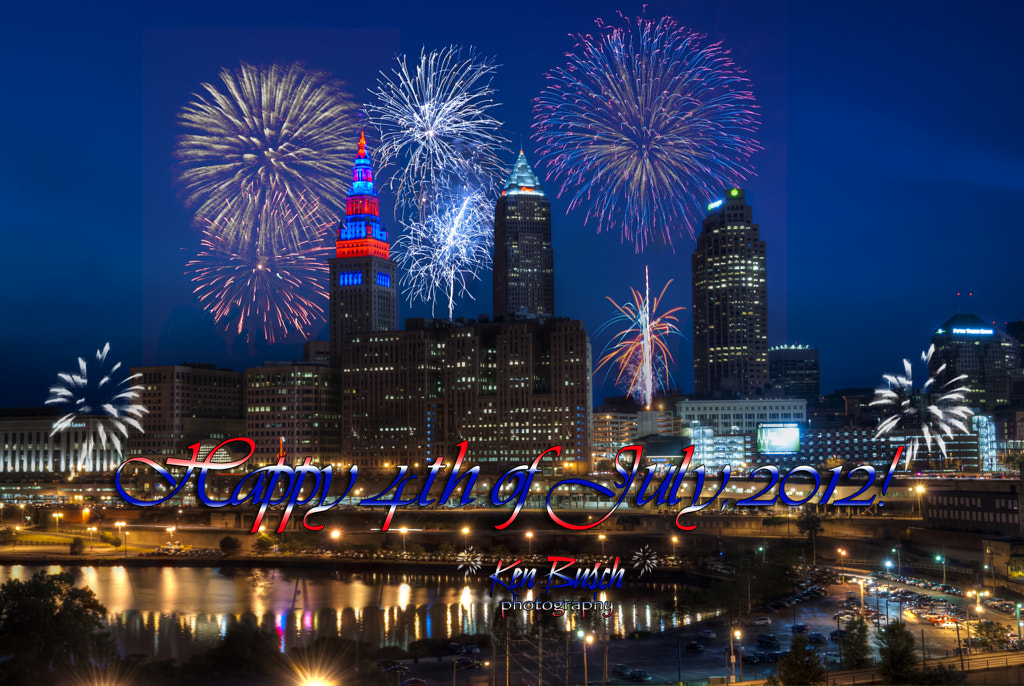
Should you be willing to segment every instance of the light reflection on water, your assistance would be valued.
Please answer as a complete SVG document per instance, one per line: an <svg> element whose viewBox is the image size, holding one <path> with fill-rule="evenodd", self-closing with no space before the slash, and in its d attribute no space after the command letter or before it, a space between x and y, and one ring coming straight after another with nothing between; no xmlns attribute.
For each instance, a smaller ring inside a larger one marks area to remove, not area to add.
<svg viewBox="0 0 1024 686"><path fill-rule="evenodd" d="M320 637L342 637L382 645L407 646L410 642L424 638L443 639L461 634L488 633L491 622L500 617L500 595L488 597L490 586L483 579L467 581L462 575L436 575L320 572L292 569L223 569L195 567L33 567L0 565L0 582L15 579L25 580L43 568L46 572L72 571L78 586L89 586L108 611L108 624L122 655L145 654L157 659L184 659L215 644L232 626L245 618L277 638L281 650L308 644ZM598 632L625 635L635 630L660 631L701 619L701 615L681 615L662 608L663 601L683 595L684 587L678 584L649 584L630 582L622 589L598 594L597 599L615 603L613 615L598 620ZM568 612L559 621L567 629L576 629L580 618ZM591 596L557 595L550 600L595 599ZM535 599L532 590L523 600Z"/></svg>

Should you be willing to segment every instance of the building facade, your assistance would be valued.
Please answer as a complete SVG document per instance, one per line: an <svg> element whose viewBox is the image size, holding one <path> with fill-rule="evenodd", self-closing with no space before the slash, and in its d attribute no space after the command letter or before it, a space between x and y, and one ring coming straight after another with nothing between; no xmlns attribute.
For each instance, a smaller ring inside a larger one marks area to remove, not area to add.
<svg viewBox="0 0 1024 686"><path fill-rule="evenodd" d="M929 374L935 376L942 365L946 365L944 379L951 379L964 374L967 378L960 385L968 387L966 404L986 414L990 414L1009 404L1011 379L1021 366L1020 344L1012 337L974 315L958 314L943 324L932 336L932 344L935 348L929 363Z"/></svg>
<svg viewBox="0 0 1024 686"><path fill-rule="evenodd" d="M329 260L330 274L330 320L329 324L330 342L339 343L346 336L362 333L393 330L397 327L398 309L398 273L396 263L391 260L388 233L380 221L378 196L375 189L373 165L366 151L365 135L361 132L353 170L353 180L346 203L346 216L338 225L335 257ZM332 360L337 360L337 349L332 348Z"/></svg>
<svg viewBox="0 0 1024 686"><path fill-rule="evenodd" d="M524 153L520 151L516 164L504 187L496 204L494 221L493 308L495 318L516 314L554 316L554 264L551 237L551 217L550 204L536 176L526 160Z"/></svg>
<svg viewBox="0 0 1024 686"><path fill-rule="evenodd" d="M820 377L818 349L794 344L770 347L768 352L770 384L772 391L781 393L785 397L802 398L812 402L816 402L820 394Z"/></svg>
<svg viewBox="0 0 1024 686"><path fill-rule="evenodd" d="M291 463L298 463L309 455L319 464L340 464L345 461L340 449L340 390L337 371L328 366L313 362L272 364L247 369L245 377L246 436L254 441L256 446L253 458L257 464L273 463L281 447L282 438Z"/></svg>
<svg viewBox="0 0 1024 686"><path fill-rule="evenodd" d="M100 421L100 417L84 416L75 419L71 425L57 433L53 433L54 426L64 413L57 408L45 407L41 408L0 408L0 473L65 474L81 472L111 472L125 459L109 440L105 446L99 441L96 426ZM88 450L87 438L91 435L95 444Z"/></svg>
<svg viewBox="0 0 1024 686"><path fill-rule="evenodd" d="M344 340L339 368L341 384L341 437L343 453L358 464L385 469L397 463L413 465L431 461L438 456L453 457L458 442L469 441L469 459L489 472L528 462L551 446L562 446L560 461L590 465L591 406L590 343L581 322L561 319L519 318L495 322L408 320L404 331L355 336Z"/></svg>
<svg viewBox="0 0 1024 686"><path fill-rule="evenodd" d="M713 428L715 435L755 433L759 424L767 422L807 422L807 401L802 399L785 399L763 398L747 400L685 400L677 403L676 410L680 419L688 424L698 422L703 426Z"/></svg>
<svg viewBox="0 0 1024 686"><path fill-rule="evenodd" d="M138 419L145 433L130 432L128 443L128 455L185 455L189 446L204 441L219 441L232 437L243 436L246 428L244 404L244 375L233 370L217 368L207 364L184 364L178 365L131 368L131 373L141 375L137 384L143 386L137 401L149 411Z"/></svg>
<svg viewBox="0 0 1024 686"><path fill-rule="evenodd" d="M758 225L752 222L752 208L745 203L745 192L741 189L730 189L722 200L711 204L692 257L695 391L696 395L731 395L750 396L760 393L769 383L768 354L768 326L765 243L759 239Z"/></svg>

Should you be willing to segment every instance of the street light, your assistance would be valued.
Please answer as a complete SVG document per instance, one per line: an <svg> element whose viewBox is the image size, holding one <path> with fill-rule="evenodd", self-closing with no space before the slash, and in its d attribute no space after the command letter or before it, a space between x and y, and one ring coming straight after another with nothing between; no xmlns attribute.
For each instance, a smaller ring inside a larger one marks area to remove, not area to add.
<svg viewBox="0 0 1024 686"><path fill-rule="evenodd" d="M89 532L89 541L90 539L89 548L91 551L93 547L93 534L96 530L97 532L97 527L88 527L87 531Z"/></svg>
<svg viewBox="0 0 1024 686"><path fill-rule="evenodd" d="M897 545L896 547L892 548L892 552L896 554L897 556L898 576L902 576L901 567L901 546Z"/></svg>
<svg viewBox="0 0 1024 686"><path fill-rule="evenodd" d="M588 634L584 638L582 630L578 633L583 640L584 673L584 684L589 684L588 671L587 650L587 645L593 642L593 635Z"/></svg>
<svg viewBox="0 0 1024 686"><path fill-rule="evenodd" d="M600 534L598 539L601 541L602 557L605 553L605 541L606 537L604 534Z"/></svg>
<svg viewBox="0 0 1024 686"><path fill-rule="evenodd" d="M127 556L127 542L126 535L122 537L122 528L126 526L126 522L122 521L118 521L113 524L118 529L118 536L123 539L125 548L124 553L125 559Z"/></svg>
<svg viewBox="0 0 1024 686"><path fill-rule="evenodd" d="M842 572L842 577L841 581L845 584L845 558L847 554L847 550L839 548L837 551L841 558Z"/></svg>
<svg viewBox="0 0 1024 686"><path fill-rule="evenodd" d="M461 530L464 540L464 548L468 547L468 536L470 532L469 527L463 527Z"/></svg>
<svg viewBox="0 0 1024 686"><path fill-rule="evenodd" d="M922 503L921 501L922 495L925 491L924 487L920 484L916 486L915 490L917 494L919 514L923 519Z"/></svg>
<svg viewBox="0 0 1024 686"><path fill-rule="evenodd" d="M90 507L83 507L82 510L82 519L83 523L87 523L89 520Z"/></svg>
<svg viewBox="0 0 1024 686"><path fill-rule="evenodd" d="M526 535L528 542L528 552L532 557L532 539L534 535L532 531L527 531L525 535Z"/></svg>
<svg viewBox="0 0 1024 686"><path fill-rule="evenodd" d="M943 585L947 584L946 583L946 561L944 557L940 555L936 555L935 561L942 563L943 575Z"/></svg>
<svg viewBox="0 0 1024 686"><path fill-rule="evenodd" d="M766 549L763 545L758 548L758 552L762 552L762 563L764 564L766 560Z"/></svg>
<svg viewBox="0 0 1024 686"><path fill-rule="evenodd" d="M1020 611L1022 607L1022 603L1016 603L1016 615L1017 631L1018 637L1017 650L1022 650L1021 639L1021 630Z"/></svg>
<svg viewBox="0 0 1024 686"><path fill-rule="evenodd" d="M60 526L60 522L64 515L63 513L54 513L53 516L56 520L56 529L59 534Z"/></svg>
<svg viewBox="0 0 1024 686"><path fill-rule="evenodd" d="M408 529L404 527L399 530L402 534L403 546L403 556L406 552L406 537L408 530Z"/></svg>
<svg viewBox="0 0 1024 686"><path fill-rule="evenodd" d="M671 539L672 543L672 554L674 558L676 554L676 546L678 542L678 537L673 535Z"/></svg>
<svg viewBox="0 0 1024 686"><path fill-rule="evenodd" d="M742 668L743 661L741 637L741 632L738 630L734 632L735 638L737 642L737 646L739 651L739 681L743 681L743 666ZM734 677L735 675L735 665L734 667Z"/></svg>

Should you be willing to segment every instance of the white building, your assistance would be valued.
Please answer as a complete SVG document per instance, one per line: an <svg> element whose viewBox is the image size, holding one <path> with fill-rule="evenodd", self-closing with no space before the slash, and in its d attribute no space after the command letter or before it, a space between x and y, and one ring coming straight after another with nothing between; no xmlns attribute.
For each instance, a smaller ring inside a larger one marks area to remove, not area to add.
<svg viewBox="0 0 1024 686"><path fill-rule="evenodd" d="M766 399L722 400L687 400L678 402L676 415L684 422L690 424L697 422L703 426L711 426L715 435L738 434L754 434L759 423L777 421L807 422L807 401L802 399Z"/></svg>

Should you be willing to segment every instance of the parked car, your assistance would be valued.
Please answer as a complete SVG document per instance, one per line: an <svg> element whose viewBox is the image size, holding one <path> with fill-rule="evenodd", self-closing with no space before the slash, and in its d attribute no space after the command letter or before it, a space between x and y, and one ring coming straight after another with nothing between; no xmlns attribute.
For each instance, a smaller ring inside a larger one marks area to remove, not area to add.
<svg viewBox="0 0 1024 686"><path fill-rule="evenodd" d="M612 675L619 677L628 678L631 672L631 668L624 664L619 663L615 665L612 670Z"/></svg>
<svg viewBox="0 0 1024 686"><path fill-rule="evenodd" d="M810 632L808 635L808 643L815 644L826 643L827 639L825 635L819 632Z"/></svg>
<svg viewBox="0 0 1024 686"><path fill-rule="evenodd" d="M628 678L632 681L639 682L644 682L651 681L652 677L650 673L645 670L641 669L636 669L631 671Z"/></svg>
<svg viewBox="0 0 1024 686"><path fill-rule="evenodd" d="M809 626L805 624L795 624L791 626L791 633L807 633L809 630Z"/></svg>
<svg viewBox="0 0 1024 686"><path fill-rule="evenodd" d="M701 637L711 639L715 639L716 635L714 631L707 629L705 629L700 632Z"/></svg>
<svg viewBox="0 0 1024 686"><path fill-rule="evenodd" d="M690 642L686 644L685 648L687 652L696 653L703 653L705 649L704 650L704 646L699 643L695 642Z"/></svg>
<svg viewBox="0 0 1024 686"><path fill-rule="evenodd" d="M772 623L770 618L766 616L751 619L749 623L750 626L768 626Z"/></svg>

